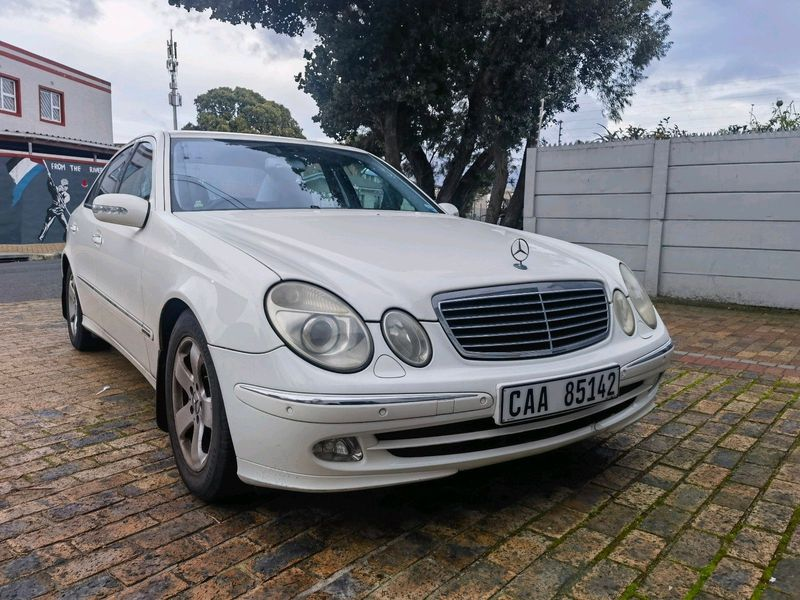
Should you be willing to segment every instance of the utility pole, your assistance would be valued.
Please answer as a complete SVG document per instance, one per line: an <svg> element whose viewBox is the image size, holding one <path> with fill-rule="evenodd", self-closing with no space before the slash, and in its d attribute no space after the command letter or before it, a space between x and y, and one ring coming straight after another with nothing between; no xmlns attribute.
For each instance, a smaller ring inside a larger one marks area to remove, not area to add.
<svg viewBox="0 0 800 600"><path fill-rule="evenodd" d="M177 69L178 65L177 54L177 43L173 41L172 30L170 30L170 37L167 43L167 58L166 65L167 69L170 74L170 92L168 96L168 103L172 106L173 118L173 129L178 130L177 117L177 107L182 106L182 99L177 87Z"/></svg>
<svg viewBox="0 0 800 600"><path fill-rule="evenodd" d="M561 143L562 135L562 130L563 120L558 120L558 144L560 147Z"/></svg>

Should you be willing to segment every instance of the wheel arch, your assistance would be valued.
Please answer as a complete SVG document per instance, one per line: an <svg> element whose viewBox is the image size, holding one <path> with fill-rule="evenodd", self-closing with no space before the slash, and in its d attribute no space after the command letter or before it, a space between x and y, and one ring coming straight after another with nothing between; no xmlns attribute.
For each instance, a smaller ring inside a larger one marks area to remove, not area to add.
<svg viewBox="0 0 800 600"><path fill-rule="evenodd" d="M161 310L158 329L158 352L156 382L156 422L160 429L167 431L166 406L165 374L166 362L166 351L169 344L169 338L180 315L187 310L194 313L189 305L182 299L174 297L166 302Z"/></svg>
<svg viewBox="0 0 800 600"><path fill-rule="evenodd" d="M62 315L66 321L68 319L66 281L66 277L67 271L70 267L69 258L63 253L61 263L62 280L61 291L61 301Z"/></svg>

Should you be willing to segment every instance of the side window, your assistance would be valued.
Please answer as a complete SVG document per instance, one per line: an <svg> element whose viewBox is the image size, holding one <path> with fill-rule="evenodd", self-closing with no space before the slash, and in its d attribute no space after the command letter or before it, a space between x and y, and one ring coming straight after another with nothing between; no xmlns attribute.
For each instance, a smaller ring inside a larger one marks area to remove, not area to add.
<svg viewBox="0 0 800 600"><path fill-rule="evenodd" d="M84 202L84 206L88 208L92 208L94 198L99 195L116 192L118 183L122 176L122 172L133 150L132 147L124 150L111 160L106 167L104 171L100 174L91 191Z"/></svg>
<svg viewBox="0 0 800 600"><path fill-rule="evenodd" d="M122 193L131 194L149 200L150 198L152 183L152 170L153 148L151 143L146 141L138 144L122 176L118 190L118 193Z"/></svg>

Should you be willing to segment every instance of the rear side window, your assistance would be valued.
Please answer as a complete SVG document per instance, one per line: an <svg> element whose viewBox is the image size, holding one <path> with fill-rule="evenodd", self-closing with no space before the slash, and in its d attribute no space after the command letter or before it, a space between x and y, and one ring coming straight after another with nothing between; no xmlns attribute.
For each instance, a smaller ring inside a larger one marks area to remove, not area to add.
<svg viewBox="0 0 800 600"><path fill-rule="evenodd" d="M133 146L122 151L113 159L108 164L95 183L91 191L84 202L84 206L88 208L92 208L94 198L99 195L116 192L118 187L119 182L123 175L128 159L133 151Z"/></svg>

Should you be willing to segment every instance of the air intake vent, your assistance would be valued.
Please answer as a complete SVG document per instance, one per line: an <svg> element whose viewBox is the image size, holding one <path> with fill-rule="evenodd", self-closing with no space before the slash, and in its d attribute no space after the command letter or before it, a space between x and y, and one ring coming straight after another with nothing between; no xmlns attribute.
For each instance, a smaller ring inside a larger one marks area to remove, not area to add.
<svg viewBox="0 0 800 600"><path fill-rule="evenodd" d="M506 360L510 359L548 356L570 352L599 342L607 336L609 329L609 307L602 283L589 281L539 283L517 286L505 286L439 294L433 298L433 304L442 325L459 353L466 358Z"/></svg>

